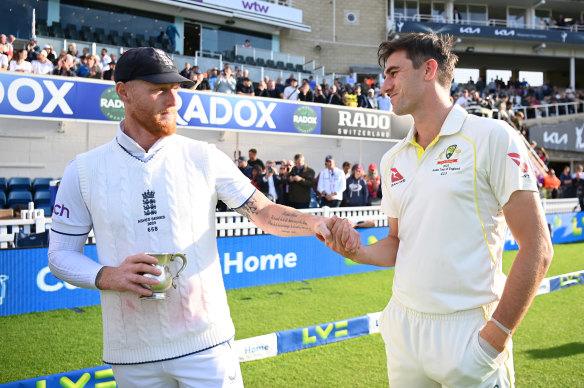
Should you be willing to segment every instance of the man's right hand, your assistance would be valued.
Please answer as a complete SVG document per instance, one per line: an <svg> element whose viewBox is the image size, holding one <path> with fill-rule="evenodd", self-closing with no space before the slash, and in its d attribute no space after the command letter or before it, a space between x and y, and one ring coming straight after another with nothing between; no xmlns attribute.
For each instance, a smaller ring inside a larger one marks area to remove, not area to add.
<svg viewBox="0 0 584 388"><path fill-rule="evenodd" d="M96 281L96 286L101 290L110 290L122 292L127 291L131 291L144 296L152 296L152 291L140 285L142 284L157 285L160 281L143 275L146 274L151 274L155 276L161 275L161 271L153 265L158 264L158 259L143 253L129 256L123 261L119 267L114 267L106 266L101 269L99 277Z"/></svg>

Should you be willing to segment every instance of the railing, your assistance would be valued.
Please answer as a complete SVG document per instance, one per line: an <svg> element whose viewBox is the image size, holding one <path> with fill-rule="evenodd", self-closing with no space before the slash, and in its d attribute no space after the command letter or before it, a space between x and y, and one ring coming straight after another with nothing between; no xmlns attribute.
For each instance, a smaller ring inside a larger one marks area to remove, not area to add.
<svg viewBox="0 0 584 388"><path fill-rule="evenodd" d="M584 101L576 101L574 102L569 102L548 104L529 106L514 106L513 109L514 113L522 112L525 119L536 119L548 117L553 117L580 114L584 113ZM468 112L476 115L490 118L501 119L501 114L498 109L494 108L492 109L479 105L472 105L467 108Z"/></svg>
<svg viewBox="0 0 584 388"><path fill-rule="evenodd" d="M305 57L301 56L278 52L271 50L264 49L251 47L244 47L240 45L235 45L235 55L240 55L244 57L253 57L254 59L261 58L265 60L269 60L270 59L276 62L281 61L285 63L289 63L305 65Z"/></svg>
<svg viewBox="0 0 584 388"><path fill-rule="evenodd" d="M44 211L37 209L31 210L22 210L20 219L0 220L0 249L14 248L15 235L21 231L27 234L44 232L50 228L51 218L44 217ZM335 215L341 218L347 218L356 223L370 221L374 227L384 227L388 226L387 216L382 211L380 206L367 206L365 207L351 207L331 208L327 207L319 208L301 209L300 212L328 217ZM257 227L246 218L235 212L217 212L216 217L216 225L217 237L228 237L258 235L265 234L262 230ZM542 204L546 214L562 213L578 211L579 206L577 198L568 198L564 199L542 199ZM88 237L87 244L95 244L95 238L92 230Z"/></svg>

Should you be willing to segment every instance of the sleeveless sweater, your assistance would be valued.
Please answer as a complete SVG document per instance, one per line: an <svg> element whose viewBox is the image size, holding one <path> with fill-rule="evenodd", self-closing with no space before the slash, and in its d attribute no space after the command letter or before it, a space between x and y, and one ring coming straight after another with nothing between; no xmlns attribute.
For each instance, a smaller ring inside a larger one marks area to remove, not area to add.
<svg viewBox="0 0 584 388"><path fill-rule="evenodd" d="M140 253L185 253L188 261L186 268L176 283L177 287L166 290L167 300L141 300L135 292L100 291L103 323L104 362L111 364L131 364L159 361L179 357L212 347L233 338L235 332L228 307L217 248L215 225L215 207L217 200L214 174L209 162L213 145L174 135L147 163L137 159L123 149L115 140L77 157L79 179L82 196L91 214L96 237L99 262L107 266L119 266L126 257ZM182 262L178 257L170 265L170 272L175 275Z"/></svg>

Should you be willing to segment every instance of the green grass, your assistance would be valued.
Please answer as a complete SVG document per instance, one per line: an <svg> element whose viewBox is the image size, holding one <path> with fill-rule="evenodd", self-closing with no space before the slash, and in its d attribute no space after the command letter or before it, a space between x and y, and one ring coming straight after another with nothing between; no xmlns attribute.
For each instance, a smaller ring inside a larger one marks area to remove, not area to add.
<svg viewBox="0 0 584 388"><path fill-rule="evenodd" d="M391 296L393 269L375 272L227 291L232 314L237 330L237 339L344 319L382 310ZM101 365L101 322L99 306L83 308L84 313L63 310L4 317L0 317L0 383L14 381ZM584 286L578 286L537 297L520 328L514 336L517 387L584 387L584 341L582 319L584 315ZM384 345L379 333L367 336L242 364L243 376L247 387L387 387ZM555 257L547 277L584 269L584 244L555 245ZM505 252L504 267L507 273L515 252Z"/></svg>

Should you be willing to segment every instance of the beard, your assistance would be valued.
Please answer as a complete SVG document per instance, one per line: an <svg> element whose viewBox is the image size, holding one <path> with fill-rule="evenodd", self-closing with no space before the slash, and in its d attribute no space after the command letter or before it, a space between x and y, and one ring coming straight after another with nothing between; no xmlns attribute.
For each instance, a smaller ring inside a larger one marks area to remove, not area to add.
<svg viewBox="0 0 584 388"><path fill-rule="evenodd" d="M170 136L176 132L176 125L177 111L173 107L159 112L153 115L145 110L140 109L133 114L133 119L152 135L158 138Z"/></svg>

